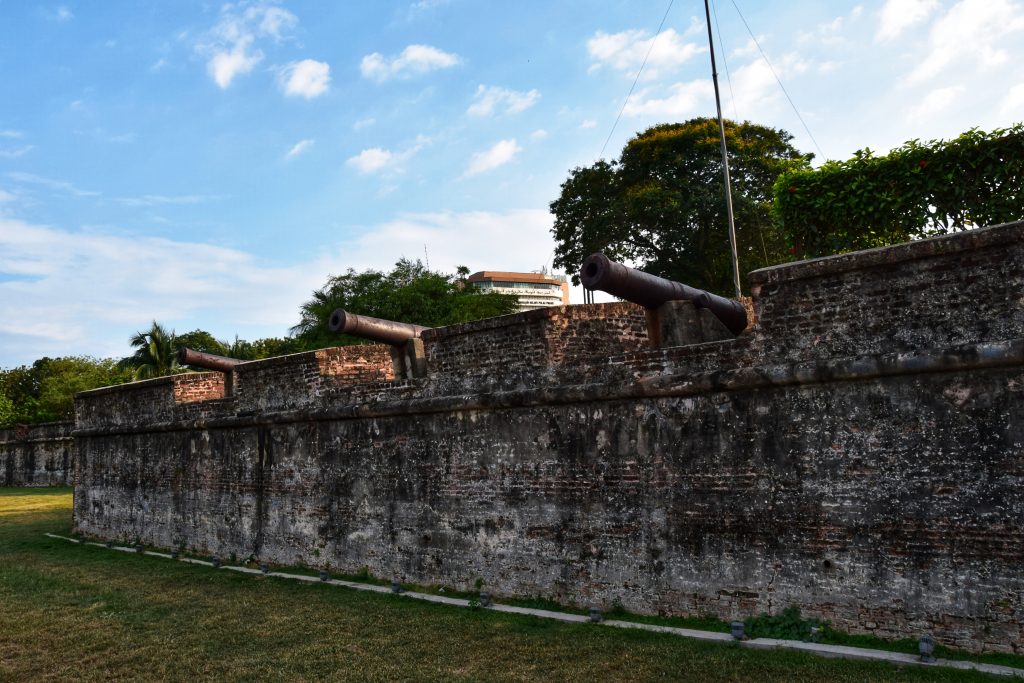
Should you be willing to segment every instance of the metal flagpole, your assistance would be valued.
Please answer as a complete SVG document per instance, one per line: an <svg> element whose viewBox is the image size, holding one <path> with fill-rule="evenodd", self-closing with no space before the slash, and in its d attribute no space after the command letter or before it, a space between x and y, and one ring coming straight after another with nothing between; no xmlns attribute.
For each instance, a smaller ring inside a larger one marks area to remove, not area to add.
<svg viewBox="0 0 1024 683"><path fill-rule="evenodd" d="M728 221L732 264L736 297L741 297L741 290L734 217L731 193L731 184L727 153L725 132L721 106L712 34L709 0L704 0L705 7L709 41L713 81L720 135Z"/></svg>

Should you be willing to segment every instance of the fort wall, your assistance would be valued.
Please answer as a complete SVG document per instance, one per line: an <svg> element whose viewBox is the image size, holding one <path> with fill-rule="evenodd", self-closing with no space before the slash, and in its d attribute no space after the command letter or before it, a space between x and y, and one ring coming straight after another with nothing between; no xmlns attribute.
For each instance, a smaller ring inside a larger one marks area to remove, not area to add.
<svg viewBox="0 0 1024 683"><path fill-rule="evenodd" d="M70 422L53 422L36 425L24 425L0 429L0 486L66 486L73 482L73 446L71 433L74 424Z"/></svg>
<svg viewBox="0 0 1024 683"><path fill-rule="evenodd" d="M77 397L75 524L81 533L221 556L356 572L469 589L479 580L496 596L538 595L575 604L621 605L637 612L742 617L795 605L848 631L900 638L932 632L940 642L974 650L1019 651L1024 636L1024 224L1017 223L874 250L763 269L749 276L757 323L736 339L653 350L647 347L644 310L627 303L551 308L424 332L427 376L396 381L387 346L346 347L243 364L232 373L233 392L217 391L217 372L85 392Z"/></svg>

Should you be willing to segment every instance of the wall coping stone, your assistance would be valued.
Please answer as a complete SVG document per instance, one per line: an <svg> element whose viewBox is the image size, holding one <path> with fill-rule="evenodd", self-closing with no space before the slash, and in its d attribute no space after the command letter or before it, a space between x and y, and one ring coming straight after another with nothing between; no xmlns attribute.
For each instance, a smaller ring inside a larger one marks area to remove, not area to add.
<svg viewBox="0 0 1024 683"><path fill-rule="evenodd" d="M127 391L134 391L167 385L190 383L198 381L204 381L214 375L223 375L218 370L208 372L196 372L182 373L160 377L97 388L76 393L74 397L90 397Z"/></svg>
<svg viewBox="0 0 1024 683"><path fill-rule="evenodd" d="M998 245L1024 241L1024 220L989 227L979 228L892 245L778 265L753 271L747 275L752 286L840 274L851 271L864 270L943 255L975 250Z"/></svg>

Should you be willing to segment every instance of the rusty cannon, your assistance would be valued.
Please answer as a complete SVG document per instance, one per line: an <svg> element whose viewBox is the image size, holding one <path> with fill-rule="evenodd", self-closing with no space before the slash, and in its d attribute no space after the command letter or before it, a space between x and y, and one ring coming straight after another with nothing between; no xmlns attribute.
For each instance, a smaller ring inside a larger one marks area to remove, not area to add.
<svg viewBox="0 0 1024 683"><path fill-rule="evenodd" d="M229 373L238 365L244 362L242 360L194 350L186 347L181 347L177 353L177 359L180 364L228 373Z"/></svg>
<svg viewBox="0 0 1024 683"><path fill-rule="evenodd" d="M408 379L424 377L426 373L426 362L423 341L419 338L421 333L432 328L409 323L398 322L364 315L354 314L339 308L332 313L328 323L329 330L333 333L350 335L390 345L393 364L396 377Z"/></svg>
<svg viewBox="0 0 1024 683"><path fill-rule="evenodd" d="M403 344L411 339L419 337L422 332L431 328L413 324L394 321L346 312L342 309L336 309L332 314L329 320L329 328L332 333L343 333L370 340L393 345Z"/></svg>
<svg viewBox="0 0 1024 683"><path fill-rule="evenodd" d="M734 337L747 328L747 312L742 303L696 288L647 273L613 261L602 253L593 253L583 261L580 275L583 286L588 289L604 291L617 297L640 305L647 309L649 333L652 346L659 348L663 334L660 310L671 302L683 301L692 303L698 317L707 317L700 311L707 311ZM684 343L714 340L715 335L707 331L707 320L697 322L706 330L697 338L683 339Z"/></svg>

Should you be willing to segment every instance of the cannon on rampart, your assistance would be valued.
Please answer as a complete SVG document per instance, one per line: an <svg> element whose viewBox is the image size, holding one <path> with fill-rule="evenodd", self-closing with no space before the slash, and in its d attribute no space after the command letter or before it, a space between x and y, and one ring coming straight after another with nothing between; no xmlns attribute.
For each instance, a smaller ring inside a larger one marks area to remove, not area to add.
<svg viewBox="0 0 1024 683"><path fill-rule="evenodd" d="M698 334L683 334L679 342L688 343L721 339L723 335L715 334L714 325L702 311L707 311L734 337L747 328L747 312L742 303L693 287L644 272L613 261L602 253L593 253L584 260L581 270L581 280L584 288L603 291L625 300L641 305L647 310L649 333L652 346L658 349L665 334L665 321L662 314L665 308L675 302L690 302L697 327L690 325Z"/></svg>
<svg viewBox="0 0 1024 683"><path fill-rule="evenodd" d="M178 363L182 365L187 365L225 373L229 373L238 365L245 362L241 360L199 351L185 347L178 348L177 357Z"/></svg>
<svg viewBox="0 0 1024 683"><path fill-rule="evenodd" d="M396 377L409 378L422 377L426 375L426 363L423 344L419 337L421 333L432 328L418 325L351 313L339 308L332 313L328 325L330 332L338 334L342 333L390 345L393 363Z"/></svg>

